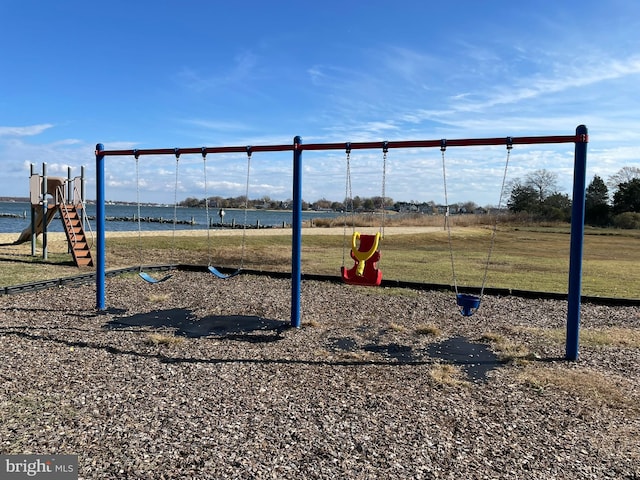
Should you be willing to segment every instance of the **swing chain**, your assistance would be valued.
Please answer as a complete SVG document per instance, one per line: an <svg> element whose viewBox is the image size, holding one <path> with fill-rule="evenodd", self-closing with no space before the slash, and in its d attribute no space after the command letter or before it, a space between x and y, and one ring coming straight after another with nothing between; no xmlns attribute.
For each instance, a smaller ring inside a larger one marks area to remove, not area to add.
<svg viewBox="0 0 640 480"><path fill-rule="evenodd" d="M247 158L247 177L245 191L245 202L242 239L240 265L237 271L233 275L225 276L216 271L212 266L211 227L209 198L208 194L206 157L207 153L206 147L202 147L203 167L204 192L205 198L205 206L207 226L207 250L209 269L213 273L220 278L228 278L237 274L244 268L245 247L246 243L247 218L249 187L250 181L249 177L252 146L246 146Z"/></svg>
<svg viewBox="0 0 640 480"><path fill-rule="evenodd" d="M345 198L349 203L344 206L349 207L351 212L353 212L353 207L352 186L351 181L350 162L351 144L349 141L346 145L346 175Z"/></svg>
<svg viewBox="0 0 640 480"><path fill-rule="evenodd" d="M381 206L382 208L381 228L380 230L381 236L384 240L385 219L386 195L386 177L387 163L388 145L388 141L384 141L382 145L383 147L383 164L382 187L381 200L382 204Z"/></svg>
<svg viewBox="0 0 640 480"><path fill-rule="evenodd" d="M139 157L140 155L138 149L134 149L133 152L135 160L136 182L136 198L137 210L138 232L138 246L139 266L140 273L142 270L142 261L143 257L142 252L141 224L140 216L141 214L140 202L139 171Z"/></svg>
<svg viewBox="0 0 640 480"><path fill-rule="evenodd" d="M203 174L205 205L206 218L207 226L207 255L209 266L211 266L211 253L210 228L211 224L210 219L210 213L208 193L207 186L207 171L206 158L207 154L206 147L202 147L203 169Z"/></svg>
<svg viewBox="0 0 640 480"><path fill-rule="evenodd" d="M137 212L138 234L138 241L139 271L142 272L142 263L143 259L142 246L142 234L141 217L140 194L139 171L139 154L136 148L134 151L135 162L136 180L136 196Z"/></svg>
<svg viewBox="0 0 640 480"><path fill-rule="evenodd" d="M176 249L177 241L176 237L177 221L177 206L178 202L177 195L178 197L179 175L179 168L180 148L174 148L174 151L176 159L175 174L174 197L173 227L172 242L171 261L176 263Z"/></svg>
<svg viewBox="0 0 640 480"><path fill-rule="evenodd" d="M351 211L352 230L355 231L355 222L353 208L353 203L351 179L350 166L351 143L347 142L345 146L346 156L346 169L345 192L345 212L343 224L343 241L342 262L343 268L346 264L347 230L347 212Z"/></svg>
<svg viewBox="0 0 640 480"><path fill-rule="evenodd" d="M445 206L445 228L447 232L448 241L453 284L456 296L458 295L457 276L456 276L454 256L452 240L451 229L449 214L450 213L449 208L447 188L445 154L447 146L447 142L446 139L442 139L440 148L441 152L442 162L443 182Z"/></svg>
<svg viewBox="0 0 640 480"><path fill-rule="evenodd" d="M497 232L498 216L502 207L503 196L504 194L507 174L511 152L513 148L513 141L512 137L506 137L506 145L507 153L500 191L499 200L493 226L489 249L488 251L484 274L481 288L480 297L482 298L484 292L493 250L495 243L495 239Z"/></svg>
<svg viewBox="0 0 640 480"><path fill-rule="evenodd" d="M246 243L247 229L247 217L248 211L250 179L251 164L252 150L252 146L246 146L247 160L247 170L245 192L245 204L243 226L243 232L241 245L241 253L240 270L244 270L244 263Z"/></svg>

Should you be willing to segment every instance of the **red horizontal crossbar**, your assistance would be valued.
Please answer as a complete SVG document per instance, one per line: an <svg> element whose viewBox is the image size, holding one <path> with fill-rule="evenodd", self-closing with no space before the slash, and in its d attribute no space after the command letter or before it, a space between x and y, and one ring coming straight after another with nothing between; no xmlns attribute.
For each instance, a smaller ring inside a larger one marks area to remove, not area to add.
<svg viewBox="0 0 640 480"><path fill-rule="evenodd" d="M588 135L567 135L564 136L497 137L491 138L425 140L361 142L349 143L324 143L248 146L212 147L150 149L106 150L100 152L96 151L96 155L109 156L176 155L191 154L244 153L288 151L297 150L325 150L368 149L421 148L448 147L503 145L549 144L568 143L588 143Z"/></svg>

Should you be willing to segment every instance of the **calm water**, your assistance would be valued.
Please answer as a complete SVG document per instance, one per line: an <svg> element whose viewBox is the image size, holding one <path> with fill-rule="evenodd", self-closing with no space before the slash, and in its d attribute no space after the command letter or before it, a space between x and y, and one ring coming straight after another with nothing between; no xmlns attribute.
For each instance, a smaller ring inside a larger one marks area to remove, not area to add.
<svg viewBox="0 0 640 480"><path fill-rule="evenodd" d="M0 215L17 215L21 218L13 218L0 216L0 233L19 233L30 225L30 204L19 202L0 202ZM259 222L261 226L281 226L285 223L290 226L293 214L289 211L278 211L246 210L247 225L254 226ZM169 223L141 222L141 229L145 231L168 230L173 229L174 206L163 207L159 206L148 207L141 205L141 217L162 218ZM207 223L206 210L197 208L178 208L176 216L178 222L194 222L194 225L182 224L177 224L175 229L206 229ZM124 218L133 218L137 216L137 206L115 205L107 205L105 211L107 217ZM138 231L138 221L106 221L106 231ZM236 224L240 225L244 223L245 213L244 209L226 209L224 219L225 224L230 224L235 220ZM315 218L333 218L341 214L336 212L326 212L306 211L302 214L304 220ZM61 221L54 219L49 226L49 231L56 232L63 232ZM217 209L210 209L209 214L210 221L216 223L220 221ZM96 210L94 205L87 205L87 216L95 217ZM95 232L95 220L90 220L91 226Z"/></svg>

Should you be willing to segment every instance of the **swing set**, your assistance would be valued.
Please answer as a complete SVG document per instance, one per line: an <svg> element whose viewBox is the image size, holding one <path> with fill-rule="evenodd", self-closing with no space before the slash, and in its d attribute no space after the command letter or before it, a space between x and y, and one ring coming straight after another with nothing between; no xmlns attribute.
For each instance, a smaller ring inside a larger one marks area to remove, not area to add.
<svg viewBox="0 0 640 480"><path fill-rule="evenodd" d="M386 204L385 190L387 158L388 147L387 142L383 142L383 165L381 207L381 223L380 230L374 234L362 234L355 230L354 221L355 212L353 199L351 177L351 143L346 144L346 173L345 198L347 203L346 208L351 212L352 224L352 231L350 247L350 255L355 264L349 269L345 266L347 229L347 219L345 215L343 241L343 258L341 270L341 278L346 284L368 286L379 286L382 282L382 272L378 266L381 256L379 248L380 241L384 235L384 215Z"/></svg>
<svg viewBox="0 0 640 480"><path fill-rule="evenodd" d="M587 145L588 141L588 131L584 125L579 125L574 135L549 136L506 137L442 140L420 140L377 142L303 144L301 137L295 136L292 144L254 146L250 147L203 147L172 149L109 150L101 144L96 144L96 231L97 235L96 290L96 310L105 310L106 297L105 200L105 157L115 156L201 154L205 158L207 154L293 151L292 226L291 301L291 326L297 328L301 326L301 315L302 189L302 151L314 151L366 149L393 149L440 148L443 155L443 176L446 185L446 172L444 166L444 151L451 147L507 145L507 161L512 146L517 145L574 143L575 147L568 289L566 359L577 360L579 335L582 272ZM343 267L343 277L353 278L362 277L369 281L375 276L366 268L377 270L374 284L381 273L375 264L380 260L378 248L382 233L375 234L373 240L354 231L351 241L351 254L355 264L346 274ZM460 294L456 289L456 301L463 316L471 315L479 307L486 277L479 297ZM492 245L489 250L490 259Z"/></svg>
<svg viewBox="0 0 640 480"><path fill-rule="evenodd" d="M240 274L243 268L246 239L247 213L249 188L251 148L247 146L247 167L245 197L244 216L240 266L234 271L227 274L223 273L212 264L213 258L211 251L211 227L209 201L207 190L207 182L206 149L202 150L203 166L203 175L206 217L207 231L208 271L218 279L228 279ZM142 217L140 196L139 151L135 148L133 155L135 159L137 216L139 261L138 274L141 279L150 284L156 284L164 282L172 277L171 272L157 279L143 268L142 227ZM179 180L179 167L180 149L174 149L176 159L175 166L174 198L173 209L171 259L175 263L177 215L177 196Z"/></svg>
<svg viewBox="0 0 640 480"><path fill-rule="evenodd" d="M229 279L241 273L244 267L244 261L246 242L247 216L249 195L250 176L251 166L251 147L246 147L247 157L247 168L246 179L243 228L241 246L241 257L239 267L234 271L228 274L222 273L219 269L212 265L211 240L211 230L210 211L209 198L207 192L207 172L206 159L207 153L206 148L202 147L204 191L207 229L208 271L217 278L222 279Z"/></svg>
<svg viewBox="0 0 640 480"><path fill-rule="evenodd" d="M483 278L479 295L464 294L459 292L455 266L454 252L451 229L451 223L449 220L449 207L447 189L447 180L445 156L447 145L447 141L443 139L440 146L442 161L445 206L446 210L445 215L445 221L447 233L453 284L456 296L456 300L460 313L464 316L470 316L477 311L481 303L485 288L497 230L498 215L502 207L502 203L508 167L513 146L513 140L510 136L505 139L507 153L501 185L497 211L494 221L486 260L484 268Z"/></svg>
<svg viewBox="0 0 640 480"><path fill-rule="evenodd" d="M341 277L346 284L366 286L380 286L382 282L382 272L379 268L379 263L381 256L379 245L384 235L384 215L386 203L385 189L386 181L388 142L383 142L383 151L381 224L379 233L365 235L355 230L352 220L352 231L350 255L355 264L349 270L345 265L345 255L343 246L343 265L341 269ZM447 140L442 138L440 147L442 159L442 170L444 189L444 204L447 210L445 214L445 221L447 232L453 285L460 313L464 316L470 316L478 310L484 293L497 229L497 214L494 222L479 296L459 292L455 265L451 226L449 219L449 206L447 190L447 180L445 154L447 146ZM346 178L345 195L348 209L354 217L354 210L351 177L351 143L346 144ZM510 136L505 139L507 153L501 185L497 211L501 211L505 184L513 141ZM346 240L347 220L345 216L344 228L345 244Z"/></svg>
<svg viewBox="0 0 640 480"><path fill-rule="evenodd" d="M143 261L142 234L142 218L141 213L140 190L139 165L139 154L137 150L134 151L136 178L136 193L137 215L138 237L139 270L138 273L139 277L146 282L152 284L162 283L172 277L171 272L160 278L156 278L149 273L143 270L142 259ZM177 200L178 180L179 176L178 172L179 158L180 155L178 149L175 149L176 162L175 167L174 205L173 212L173 230L171 254L173 260L175 253L177 214Z"/></svg>

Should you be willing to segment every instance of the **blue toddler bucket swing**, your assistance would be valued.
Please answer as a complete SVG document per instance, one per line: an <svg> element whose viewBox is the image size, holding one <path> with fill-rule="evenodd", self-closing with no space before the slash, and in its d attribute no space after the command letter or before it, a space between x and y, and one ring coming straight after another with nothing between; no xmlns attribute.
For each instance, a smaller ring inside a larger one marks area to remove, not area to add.
<svg viewBox="0 0 640 480"><path fill-rule="evenodd" d="M448 218L446 218L447 224L447 228L449 239L452 274L454 288L456 296L456 303L462 316L467 317L471 316L479 309L484 291L484 285L486 280L487 268L485 266L485 273L483 283L479 295L475 295L466 293L459 293L458 288L456 275L455 271L453 250L451 247L451 237Z"/></svg>
<svg viewBox="0 0 640 480"><path fill-rule="evenodd" d="M451 235L451 230L449 218L449 207L447 195L446 170L445 163L446 140L442 138L440 150L441 148L444 189L445 203L446 210L445 215L445 222L448 235L448 239L450 254L453 282L456 295L456 302L462 316L468 317L473 315L479 309L483 296L489 267L497 229L497 214L493 226L489 249L485 266L482 284L479 295L475 295L464 293L459 293L458 288L455 270L454 256ZM500 211L502 202L507 172L511 151L513 147L513 141L511 137L506 137L506 146L507 152L498 205L497 211Z"/></svg>
<svg viewBox="0 0 640 480"><path fill-rule="evenodd" d="M481 297L469 294L462 294L458 293L456 296L457 304L459 308L461 314L466 317L473 315L480 305L481 301Z"/></svg>

